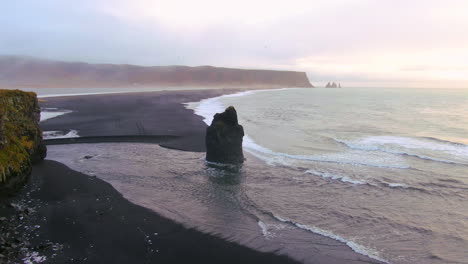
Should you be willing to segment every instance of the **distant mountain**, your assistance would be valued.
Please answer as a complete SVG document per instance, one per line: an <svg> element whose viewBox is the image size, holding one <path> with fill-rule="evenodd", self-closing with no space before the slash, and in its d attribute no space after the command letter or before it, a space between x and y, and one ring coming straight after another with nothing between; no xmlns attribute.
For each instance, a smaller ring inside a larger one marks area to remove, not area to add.
<svg viewBox="0 0 468 264"><path fill-rule="evenodd" d="M78 62L65 62L46 60L28 57L12 56L0 56L0 88L23 88L30 87L34 88L49 87L100 87L145 86L160 87L164 86L191 87L200 86L204 87L247 88L300 87L313 87L304 72L263 70L250 70L214 67L210 66L191 67L183 66L156 66L148 67L125 64L121 65L113 64L93 64Z"/></svg>

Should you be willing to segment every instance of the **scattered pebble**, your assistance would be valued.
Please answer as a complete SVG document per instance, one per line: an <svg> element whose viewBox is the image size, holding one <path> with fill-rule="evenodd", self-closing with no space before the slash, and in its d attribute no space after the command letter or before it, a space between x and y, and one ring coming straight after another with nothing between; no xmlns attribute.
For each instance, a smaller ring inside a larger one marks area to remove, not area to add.
<svg viewBox="0 0 468 264"><path fill-rule="evenodd" d="M40 256L38 252L31 252L33 253L28 252L26 255L26 257L21 260L23 260L25 264L32 264L44 262L46 259L46 257L44 256Z"/></svg>
<svg viewBox="0 0 468 264"><path fill-rule="evenodd" d="M35 238L40 236L37 231L41 226L36 224L38 221L47 220L44 218L37 218L35 214L37 209L35 209L44 205L30 198L27 194L18 197L15 202L3 205L14 209L9 217L0 217L0 263L16 263L19 259L21 263L32 264L36 264L46 261L45 253L49 249L56 251L60 250L62 246L58 244L54 244L49 241L44 241L36 240ZM34 238L34 245L29 241Z"/></svg>

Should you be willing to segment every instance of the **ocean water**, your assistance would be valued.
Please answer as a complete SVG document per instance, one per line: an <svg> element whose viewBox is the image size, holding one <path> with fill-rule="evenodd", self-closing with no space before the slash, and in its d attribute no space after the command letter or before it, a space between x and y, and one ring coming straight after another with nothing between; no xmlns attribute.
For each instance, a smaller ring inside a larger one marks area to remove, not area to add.
<svg viewBox="0 0 468 264"><path fill-rule="evenodd" d="M245 150L270 165L291 172L278 175L272 174L273 179L260 186L250 197L264 210L271 212L280 222L286 220L316 233L330 233L350 243L355 243L372 250L379 257L393 263L468 263L468 89L385 89L351 88L346 89L286 89L271 91L254 91L204 100L197 104L189 104L196 113L205 117L205 122L210 123L212 114L229 105L235 106L239 114L239 122L243 125L247 135L244 145ZM317 178L324 180L318 183Z"/></svg>
<svg viewBox="0 0 468 264"><path fill-rule="evenodd" d="M74 169L107 181L132 202L150 208L165 216L190 226L260 250L284 253L306 263L335 263L361 263L375 260L390 263L468 263L468 90L457 89L372 89L368 88L314 89L309 88L251 91L188 103L187 107L205 118L208 125L213 115L230 105L235 106L246 134L244 145L247 161L241 168L230 168L204 162L204 154L171 150L148 144L87 144L48 146L48 158L59 161ZM346 254L353 251L362 255L361 259Z"/></svg>

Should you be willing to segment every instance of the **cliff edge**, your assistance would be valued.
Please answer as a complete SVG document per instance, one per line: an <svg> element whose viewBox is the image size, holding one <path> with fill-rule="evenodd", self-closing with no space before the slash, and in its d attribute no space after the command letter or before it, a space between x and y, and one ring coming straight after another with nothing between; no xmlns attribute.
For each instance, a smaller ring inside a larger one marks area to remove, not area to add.
<svg viewBox="0 0 468 264"><path fill-rule="evenodd" d="M63 62L16 56L0 56L0 87L17 88L26 88L30 87L37 88L46 87L75 88L98 87L123 87L140 86L163 87L198 87L239 88L268 88L291 87L313 87L309 81L305 72L225 68L206 66L193 67L183 66L155 66L149 67L124 64L93 64L78 62Z"/></svg>
<svg viewBox="0 0 468 264"><path fill-rule="evenodd" d="M0 195L6 195L16 190L26 181L32 170L32 164L45 158L46 154L46 147L43 142L41 129L39 128L40 114L40 110L37 98L35 93L19 91L20 90L0 90Z"/></svg>

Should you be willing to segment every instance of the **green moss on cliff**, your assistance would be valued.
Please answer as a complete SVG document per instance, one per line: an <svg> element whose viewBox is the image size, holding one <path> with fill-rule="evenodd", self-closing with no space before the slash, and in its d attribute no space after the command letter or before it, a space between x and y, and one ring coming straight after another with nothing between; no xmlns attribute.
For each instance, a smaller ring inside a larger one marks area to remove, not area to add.
<svg viewBox="0 0 468 264"><path fill-rule="evenodd" d="M17 183L24 181L31 169L32 156L37 155L36 151L39 145L42 145L42 133L38 126L40 114L36 94L31 92L25 92L17 90L0 90L0 190L7 185L17 185ZM14 186L7 186L8 189Z"/></svg>

